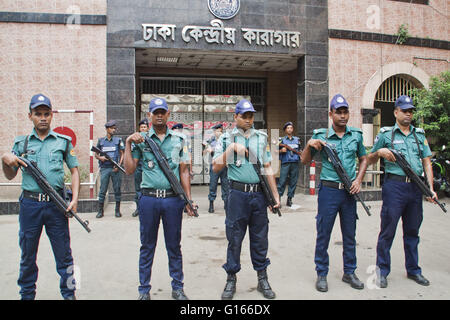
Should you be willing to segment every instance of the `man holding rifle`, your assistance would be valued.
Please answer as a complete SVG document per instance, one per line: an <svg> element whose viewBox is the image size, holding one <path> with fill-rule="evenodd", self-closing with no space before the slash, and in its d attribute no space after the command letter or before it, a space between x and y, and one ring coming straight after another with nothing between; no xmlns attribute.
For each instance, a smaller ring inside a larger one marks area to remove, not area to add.
<svg viewBox="0 0 450 320"><path fill-rule="evenodd" d="M280 208L280 203L275 181L271 167L271 156L266 134L253 128L255 110L250 101L243 99L237 103L234 117L236 128L222 135L216 145L212 168L217 174L227 166L227 173L230 184L225 222L226 226L226 234L228 242L227 255L227 260L223 267L227 274L226 285L222 294L222 300L231 300L236 290L236 274L241 270L240 258L242 242L248 226L250 242L250 254L254 270L257 271L257 277L258 281L257 290L262 293L265 298L272 299L276 297L269 284L266 269L271 261L267 258L268 246L268 222L267 209L269 202L264 195L258 174L253 166L257 161L249 156L249 151L257 157L264 167L264 171L272 194L275 200L273 206L275 208Z"/></svg>
<svg viewBox="0 0 450 320"><path fill-rule="evenodd" d="M422 193L417 185L410 180L395 161L395 156L388 149L394 149L402 153L416 174L420 176L425 171L432 197L427 197L427 201L433 202L438 199L433 189L433 175L430 158L431 152L423 129L415 127L411 125L413 114L415 108L410 97L403 95L396 99L394 113L397 123L392 127L383 127L377 136L372 150L369 156L369 164L376 163L381 156L385 159L385 176L382 188L382 196L383 204L381 212L381 228L378 239L377 248L378 285L382 288L386 288L388 284L387 277L390 272L390 251L400 217L403 223L403 237L405 256L405 264L408 278L413 280L421 285L428 286L429 282L423 275L418 263L419 229L423 219Z"/></svg>
<svg viewBox="0 0 450 320"><path fill-rule="evenodd" d="M102 218L104 215L104 203L109 184L110 179L112 180L116 203L115 210L115 217L121 217L120 209L122 174L117 166L116 166L103 155L95 152L95 156L99 161L101 180L98 204L98 213L96 218ZM98 139L97 148L104 152L112 159L121 166L123 161L124 149L124 144L121 138L113 136L116 132L116 120L110 120L105 125L107 136Z"/></svg>
<svg viewBox="0 0 450 320"><path fill-rule="evenodd" d="M60 280L60 291L65 300L75 300L75 284L73 280L73 259L70 244L70 238L68 218L60 212L54 202L50 199L49 195L44 193L32 176L23 169L22 176L22 193L20 197L19 226L19 243L22 251L20 265L18 284L21 288L20 295L23 300L34 300L36 293L36 283L38 275L38 268L36 262L40 236L44 225L51 243ZM26 163L18 159L18 155L35 162L52 187L62 196L64 185L64 172L63 161L65 161L72 175L72 199L66 210L76 212L79 192L79 186L80 180L77 160L69 137L54 132L50 127L53 115L51 101L41 93L33 96L30 103L28 116L34 126L30 135L16 137L12 151L3 155L2 160L3 171L8 180L12 180L17 174L20 165L26 168Z"/></svg>
<svg viewBox="0 0 450 320"><path fill-rule="evenodd" d="M188 199L191 200L189 167L190 159L186 135L168 129L167 124L170 114L166 100L162 98L155 98L150 101L148 115L153 127L147 132L134 133L126 139L125 154L125 169L127 174L133 174L140 160L143 162L142 170L141 197L139 201L140 236L141 242L139 262L139 300L150 300L151 281L151 271L157 242L160 219L163 223L165 242L169 260L169 272L172 279L172 297L177 300L188 300L184 292L181 244L181 234L183 210L185 203L173 189L150 146L145 142L145 138L152 139L165 156L172 172L180 183ZM190 206L186 204L186 209L189 216L195 216L194 212ZM136 146L132 152L131 148L133 142Z"/></svg>
<svg viewBox="0 0 450 320"><path fill-rule="evenodd" d="M322 166L318 197L318 213L316 217L317 239L316 238L315 260L317 276L316 289L321 292L328 291L327 275L329 268L329 257L327 252L333 227L337 213L339 213L343 242L343 253L344 273L342 281L350 284L352 288L363 289L364 285L358 278L355 273L357 265L356 252L356 242L355 238L356 232L357 208L355 199L352 195L360 191L361 185L367 166L366 152L363 143L362 130L347 126L349 118L349 106L343 95L337 94L331 99L329 115L332 121L332 127L313 130L314 134L307 144L301 155L301 161L304 165L308 165L317 151L321 151ZM346 172L352 182L350 193L346 191L341 180L323 148L326 142L335 148ZM356 176L356 156L359 160L359 172Z"/></svg>
<svg viewBox="0 0 450 320"><path fill-rule="evenodd" d="M286 122L283 127L283 128L287 136L280 138L280 157L281 163L279 183L277 187L280 198L281 199L287 183L288 185L287 201L286 205L291 208L292 204L292 200L294 196L298 178L299 170L299 163L301 151L301 145L300 138L293 136L294 127L292 122Z"/></svg>

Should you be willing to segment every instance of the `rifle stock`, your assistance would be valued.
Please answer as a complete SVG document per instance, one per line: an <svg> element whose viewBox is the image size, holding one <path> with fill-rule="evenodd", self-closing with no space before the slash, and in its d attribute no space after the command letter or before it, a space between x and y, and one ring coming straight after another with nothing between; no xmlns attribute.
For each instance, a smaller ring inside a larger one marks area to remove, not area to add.
<svg viewBox="0 0 450 320"><path fill-rule="evenodd" d="M150 148L152 152L155 156L159 166L168 180L173 190L190 208L194 214L195 217L198 217L197 205L194 208L192 200L188 199L187 195L181 185L180 181L176 177L172 170L171 170L168 162L164 154L158 145L147 135L145 138L145 142Z"/></svg>
<svg viewBox="0 0 450 320"><path fill-rule="evenodd" d="M55 203L58 209L64 214L69 217L74 217L83 227L87 232L91 232L91 230L88 226L89 222L87 220L83 221L75 212L71 210L67 212L68 204L58 192L50 185L48 181L40 170L34 162L22 157L17 157L22 161L27 164L27 167L23 167L26 172L31 175L36 182L43 191L43 192L49 196L51 200Z"/></svg>
<svg viewBox="0 0 450 320"><path fill-rule="evenodd" d="M394 149L389 149L395 157L396 162L405 173L419 188L423 194L427 197L432 197L433 195L430 188L425 184L419 176L415 173L410 165L402 153ZM445 207L444 203L439 202L437 199L433 199L440 207L445 214L447 211Z"/></svg>
<svg viewBox="0 0 450 320"><path fill-rule="evenodd" d="M91 149L91 151L95 152L106 158L107 158L108 161L112 162L114 166L118 168L118 169L124 173L126 173L124 168L122 167L115 161L106 153L101 150L95 146L92 146Z"/></svg>
<svg viewBox="0 0 450 320"><path fill-rule="evenodd" d="M326 143L323 147L327 155L335 170L342 182L347 192L350 193L350 189L352 184L350 178L345 170L339 157L336 151L330 144ZM361 203L368 216L371 216L370 210L370 206L366 205L358 193L352 195L355 199Z"/></svg>
<svg viewBox="0 0 450 320"><path fill-rule="evenodd" d="M276 204L276 202L271 190L270 187L269 183L266 176L262 174L261 169L261 163L258 158L254 155L252 151L248 148L249 159L251 162L260 180L260 183L263 193L268 201L270 205L272 208L272 212L278 214L281 218L281 212L279 208L273 208Z"/></svg>
<svg viewBox="0 0 450 320"><path fill-rule="evenodd" d="M299 156L301 156L302 152L300 151L298 151L289 146L290 145L282 144L280 142L279 146L283 148L284 147L288 150L295 153Z"/></svg>

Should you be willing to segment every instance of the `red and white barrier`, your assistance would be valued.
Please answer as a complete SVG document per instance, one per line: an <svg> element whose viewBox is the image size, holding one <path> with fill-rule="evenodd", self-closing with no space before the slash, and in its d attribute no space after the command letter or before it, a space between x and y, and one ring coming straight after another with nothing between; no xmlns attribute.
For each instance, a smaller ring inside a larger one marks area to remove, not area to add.
<svg viewBox="0 0 450 320"><path fill-rule="evenodd" d="M90 151L93 145L93 136L94 116L94 111L92 110L75 110L69 109L71 110L65 109L67 110L53 110L54 113L89 113L90 125L89 143L90 161L89 185L90 189L90 198L93 199L94 197L94 159L94 155L92 151Z"/></svg>
<svg viewBox="0 0 450 320"><path fill-rule="evenodd" d="M309 194L311 195L315 195L315 161L313 160L311 161L310 170L310 185Z"/></svg>

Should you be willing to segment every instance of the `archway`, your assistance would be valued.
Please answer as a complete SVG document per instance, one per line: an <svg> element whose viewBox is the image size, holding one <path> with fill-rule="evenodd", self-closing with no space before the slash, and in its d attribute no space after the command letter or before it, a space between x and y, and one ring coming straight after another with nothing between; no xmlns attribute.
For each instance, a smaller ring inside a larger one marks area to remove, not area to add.
<svg viewBox="0 0 450 320"><path fill-rule="evenodd" d="M430 76L426 72L412 64L407 62L397 62L385 65L372 75L372 76L368 81L364 89L362 100L362 109L374 109L376 96L379 89L387 79L394 77L398 77L405 80L415 87L423 87L428 88ZM367 147L373 145L374 137L378 133L379 127L375 133L373 123L363 123L364 143ZM397 92L396 90L393 94L394 96ZM376 117L373 121L377 121Z"/></svg>

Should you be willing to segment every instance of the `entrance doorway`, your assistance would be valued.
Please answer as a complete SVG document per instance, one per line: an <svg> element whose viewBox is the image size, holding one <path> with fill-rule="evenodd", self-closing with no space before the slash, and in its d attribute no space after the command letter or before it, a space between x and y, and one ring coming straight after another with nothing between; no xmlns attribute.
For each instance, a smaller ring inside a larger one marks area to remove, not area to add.
<svg viewBox="0 0 450 320"><path fill-rule="evenodd" d="M226 131L234 126L234 109L237 102L242 99L250 99L256 110L254 125L256 129L265 128L266 83L264 79L240 79L208 78L164 77L141 76L140 81L140 108L137 112L141 119L145 118L150 100L156 97L161 97L167 100L171 114L168 124L169 128L178 123L183 123L184 133L190 138L193 172L194 176L191 182L195 184L208 184L211 158L202 154L207 141L213 136L212 126L221 123Z"/></svg>

